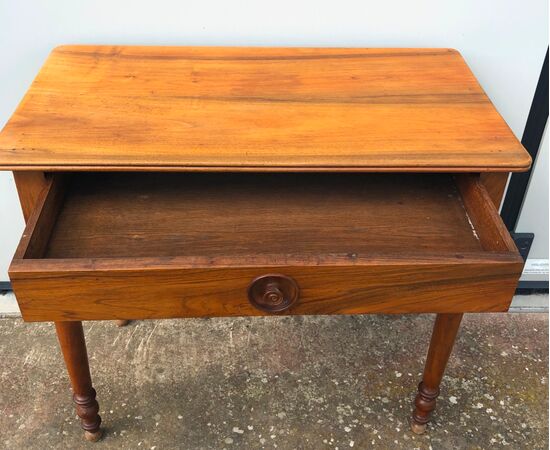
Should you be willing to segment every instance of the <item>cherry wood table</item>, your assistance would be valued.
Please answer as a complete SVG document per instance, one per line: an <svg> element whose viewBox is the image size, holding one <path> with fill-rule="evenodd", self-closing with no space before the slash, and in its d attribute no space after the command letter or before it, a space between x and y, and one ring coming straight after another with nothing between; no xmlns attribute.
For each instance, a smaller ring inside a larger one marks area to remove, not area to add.
<svg viewBox="0 0 550 450"><path fill-rule="evenodd" d="M509 172L529 169L530 158L485 94L458 52L450 49L355 49L64 46L54 49L0 136L0 168L13 172L27 225L8 271L25 321L54 321L74 393L76 409L88 440L97 440L101 434L96 393L92 385L81 321L295 314L437 313L423 378L420 384L411 421L413 431L423 433L439 393L439 386L464 312L507 311L524 263L497 212Z"/></svg>

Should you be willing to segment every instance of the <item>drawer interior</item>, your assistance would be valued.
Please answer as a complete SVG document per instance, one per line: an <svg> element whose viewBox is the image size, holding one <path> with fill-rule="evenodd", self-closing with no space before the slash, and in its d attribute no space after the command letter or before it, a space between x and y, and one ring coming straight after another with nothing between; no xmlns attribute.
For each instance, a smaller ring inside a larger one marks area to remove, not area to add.
<svg viewBox="0 0 550 450"><path fill-rule="evenodd" d="M483 220L472 218L453 176L446 174L338 174L136 173L86 173L71 175L61 189L56 202L52 200L43 229L34 239L43 241L27 247L24 258L68 259L72 258L217 257L245 258L252 255L269 257L292 256L308 258L338 256L355 258L391 255L429 255L452 256L510 249L506 245L488 246L482 235L490 232Z"/></svg>

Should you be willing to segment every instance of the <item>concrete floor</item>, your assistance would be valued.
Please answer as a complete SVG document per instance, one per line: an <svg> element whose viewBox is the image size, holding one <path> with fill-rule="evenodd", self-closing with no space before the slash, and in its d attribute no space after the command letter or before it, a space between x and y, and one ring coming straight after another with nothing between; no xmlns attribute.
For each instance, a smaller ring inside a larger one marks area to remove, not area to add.
<svg viewBox="0 0 550 450"><path fill-rule="evenodd" d="M85 448L150 449L371 449L476 449L481 448L548 449L548 315L522 314L467 315L445 377L438 408L428 433L420 437L410 433L408 423L412 402L425 357L433 316L394 316L300 317L146 321L134 322L122 329L109 322L86 323L90 360L106 433L101 443L84 443L71 402L68 383L52 324L27 324L18 319L0 319L0 448L13 449Z"/></svg>

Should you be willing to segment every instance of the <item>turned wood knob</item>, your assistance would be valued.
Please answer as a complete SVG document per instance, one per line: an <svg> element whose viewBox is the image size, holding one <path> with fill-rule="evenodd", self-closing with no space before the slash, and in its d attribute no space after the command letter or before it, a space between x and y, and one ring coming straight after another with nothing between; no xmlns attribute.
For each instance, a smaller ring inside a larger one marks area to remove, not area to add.
<svg viewBox="0 0 550 450"><path fill-rule="evenodd" d="M267 274L259 277L253 280L249 286L248 291L248 297L251 304L258 309L268 312L281 312L291 307L298 300L299 294L299 288L295 280L287 276L279 274Z"/></svg>

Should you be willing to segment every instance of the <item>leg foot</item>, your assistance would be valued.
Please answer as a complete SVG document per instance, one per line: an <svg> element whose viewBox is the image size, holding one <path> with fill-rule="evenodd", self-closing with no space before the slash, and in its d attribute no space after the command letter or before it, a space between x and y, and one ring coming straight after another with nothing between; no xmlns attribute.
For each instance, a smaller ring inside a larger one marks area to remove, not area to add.
<svg viewBox="0 0 550 450"><path fill-rule="evenodd" d="M56 322L56 329L61 348L71 383L73 394L73 399L76 405L76 411L81 421L81 425L85 432L85 439L91 441L97 441L101 436L100 423L101 425L101 418L98 413L99 407L96 397L96 392L92 385L83 330L81 322Z"/></svg>
<svg viewBox="0 0 550 450"><path fill-rule="evenodd" d="M100 440L103 434L101 429L100 428L97 432L93 432L85 431L84 436L86 441L92 442L96 442Z"/></svg>
<svg viewBox="0 0 550 450"><path fill-rule="evenodd" d="M131 321L127 320L116 320L116 326L120 327L125 326Z"/></svg>
<svg viewBox="0 0 550 450"><path fill-rule="evenodd" d="M423 382L421 382L418 387L418 392L415 401L415 409L413 413L411 425L411 430L417 434L421 434L425 432L427 424L430 419L430 416L436 405L436 400L439 393L439 389L432 390L427 388Z"/></svg>
<svg viewBox="0 0 550 450"><path fill-rule="evenodd" d="M432 412L436 405L436 400L439 394L439 388L447 362L450 356L459 327L462 318L462 314L438 314L435 322L425 367L424 372L423 379L418 388L418 393L415 400L415 408L412 417L411 426L411 430L418 434L424 433Z"/></svg>
<svg viewBox="0 0 550 450"><path fill-rule="evenodd" d="M424 434L426 430L426 424L419 424L412 420L411 423L411 431L416 434L419 435Z"/></svg>
<svg viewBox="0 0 550 450"><path fill-rule="evenodd" d="M100 428L101 418L98 413L99 411L99 405L95 398L96 394L95 389L91 388L88 395L76 394L73 395L73 399L76 405L76 411L81 421L81 425L85 432L85 436L86 440L93 440L90 438L95 437L97 441L101 436Z"/></svg>

